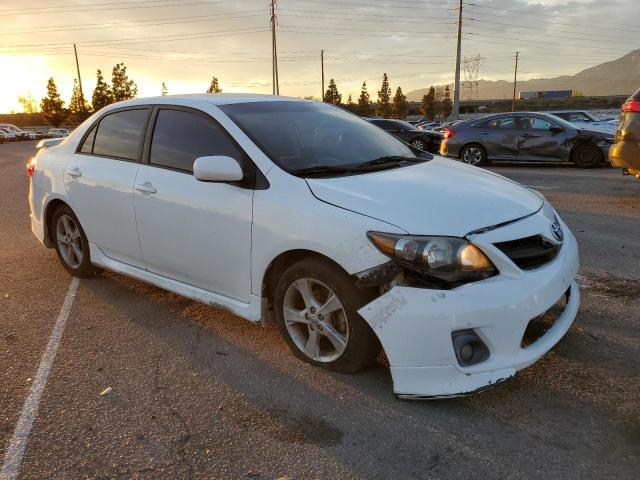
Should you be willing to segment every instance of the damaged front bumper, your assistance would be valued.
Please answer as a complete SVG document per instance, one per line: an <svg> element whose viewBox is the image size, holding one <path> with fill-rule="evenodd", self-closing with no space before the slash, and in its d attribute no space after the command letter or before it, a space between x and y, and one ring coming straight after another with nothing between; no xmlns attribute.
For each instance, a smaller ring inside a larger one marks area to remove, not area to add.
<svg viewBox="0 0 640 480"><path fill-rule="evenodd" d="M483 281L469 284L450 290L438 290L397 285L358 311L378 336L389 360L395 394L402 398L433 398L465 395L491 387L513 376L518 371L534 363L557 343L566 333L575 319L579 305L579 292L575 279L578 268L578 250L576 240L564 223L565 240L556 257L545 265L534 270L521 270L493 244L503 241L549 233L548 214L540 213L505 227L469 237L471 241L482 248L500 271L499 275ZM452 334L461 330L472 331L484 344L489 352L488 358L469 366L461 366L452 339ZM566 301L561 312L547 331L533 342L524 346L523 338L530 322L543 314L565 297Z"/></svg>

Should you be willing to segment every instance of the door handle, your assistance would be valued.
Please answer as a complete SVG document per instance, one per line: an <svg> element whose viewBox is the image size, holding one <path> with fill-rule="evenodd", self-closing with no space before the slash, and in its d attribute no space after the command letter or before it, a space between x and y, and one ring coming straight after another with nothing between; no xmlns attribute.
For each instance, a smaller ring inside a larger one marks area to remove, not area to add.
<svg viewBox="0 0 640 480"><path fill-rule="evenodd" d="M77 167L76 167L72 169L67 168L66 170L65 170L67 174L73 177L81 177L82 175L82 174L81 170Z"/></svg>
<svg viewBox="0 0 640 480"><path fill-rule="evenodd" d="M135 189L139 191L144 193L148 193L152 194L157 192L157 189L148 181L143 184L135 184Z"/></svg>

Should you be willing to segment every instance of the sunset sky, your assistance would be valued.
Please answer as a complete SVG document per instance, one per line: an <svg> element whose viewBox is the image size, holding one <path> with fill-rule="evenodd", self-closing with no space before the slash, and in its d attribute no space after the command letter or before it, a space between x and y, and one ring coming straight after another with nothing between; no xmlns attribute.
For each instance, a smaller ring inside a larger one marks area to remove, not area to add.
<svg viewBox="0 0 640 480"><path fill-rule="evenodd" d="M217 76L224 91L271 93L271 53L268 0L22 0L0 0L0 112L23 111L17 100L19 95L30 95L39 101L44 94L48 77L54 77L64 99L68 102L76 73L72 43L77 43L85 96L89 99L95 85L96 69L102 69L109 82L112 65L123 61L139 88L139 96L160 95L163 80L171 93L205 92L212 76ZM366 80L374 99L383 73L387 71L393 91L399 84L405 92L451 81L455 48L455 0L278 0L278 39L281 94L297 96L320 95L320 50L325 49L325 78L335 78L344 101L350 92L356 101L362 82ZM463 27L463 56L482 55L479 78L512 80L514 51L520 50L520 78L525 79L575 73L589 66L619 57L640 47L640 0L470 0L465 7Z"/></svg>

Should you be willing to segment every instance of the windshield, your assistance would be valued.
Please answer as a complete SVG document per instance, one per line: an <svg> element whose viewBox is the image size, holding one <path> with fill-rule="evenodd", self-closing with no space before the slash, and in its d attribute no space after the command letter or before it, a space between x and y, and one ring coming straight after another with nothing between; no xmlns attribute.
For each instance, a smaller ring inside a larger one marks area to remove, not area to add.
<svg viewBox="0 0 640 480"><path fill-rule="evenodd" d="M296 101L268 101L222 105L220 107L263 151L271 160L283 169L291 173L316 167L328 167L345 168L388 157L403 157L415 160L416 156L408 146L383 130L358 117L339 108L318 102Z"/></svg>

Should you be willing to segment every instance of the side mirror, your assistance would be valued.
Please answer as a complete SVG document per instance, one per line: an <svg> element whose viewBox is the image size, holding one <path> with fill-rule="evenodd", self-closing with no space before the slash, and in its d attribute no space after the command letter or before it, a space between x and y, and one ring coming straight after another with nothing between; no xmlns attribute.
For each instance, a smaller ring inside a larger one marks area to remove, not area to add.
<svg viewBox="0 0 640 480"><path fill-rule="evenodd" d="M548 130L554 134L557 134L563 132L564 130L563 128L556 126L551 126Z"/></svg>
<svg viewBox="0 0 640 480"><path fill-rule="evenodd" d="M225 156L206 156L195 159L193 166L193 175L197 180L205 182L232 182L241 181L244 176L242 169L238 161L231 157Z"/></svg>

